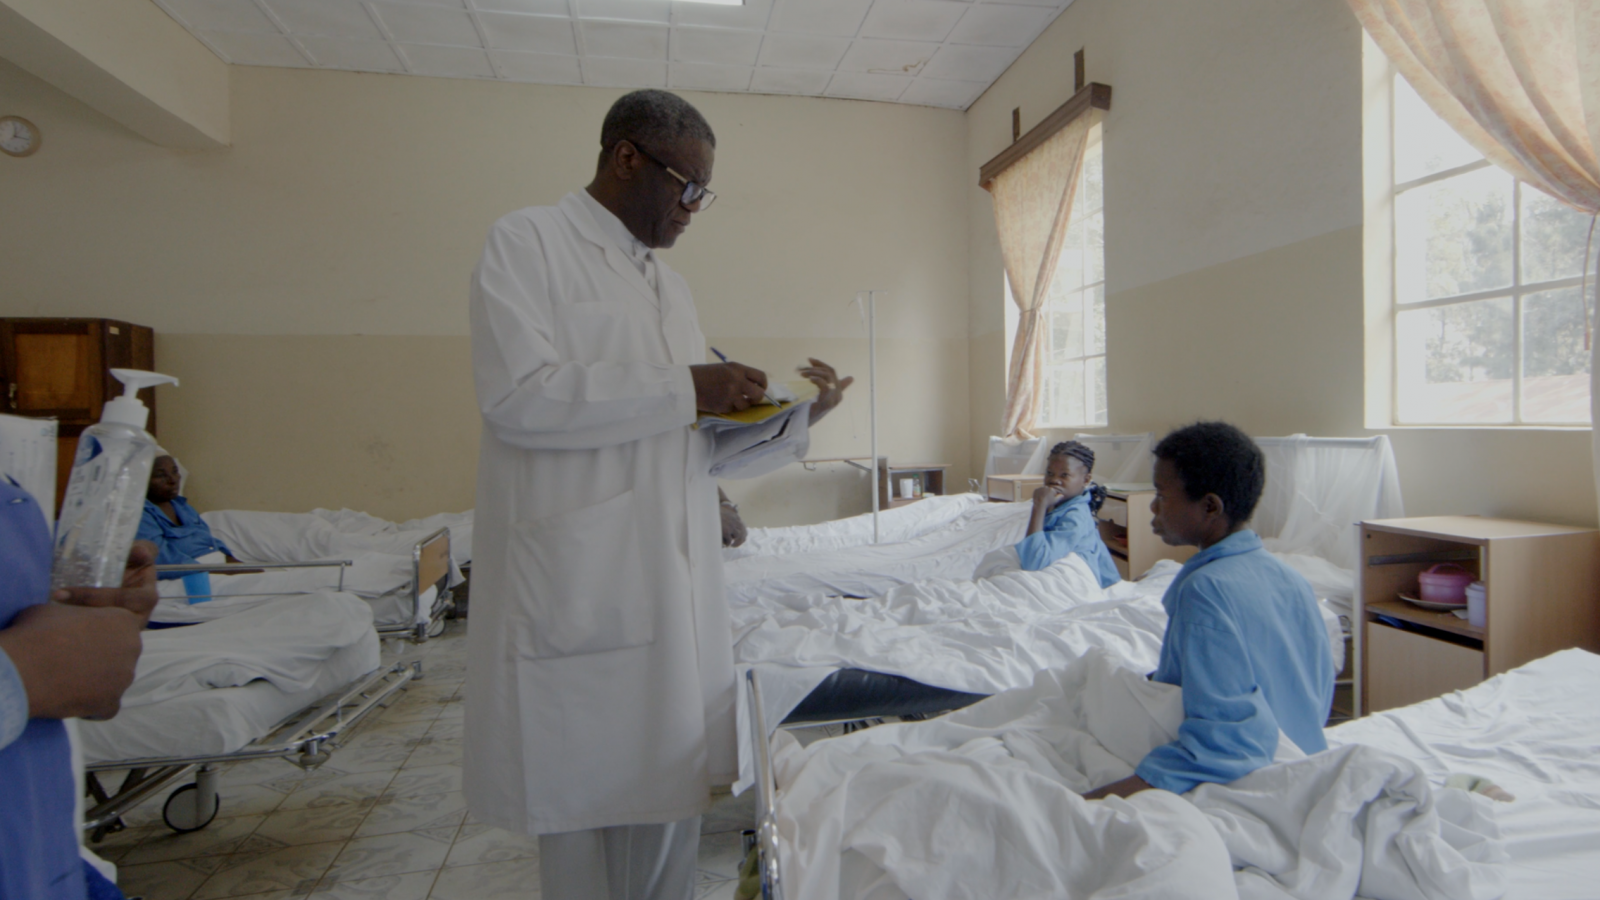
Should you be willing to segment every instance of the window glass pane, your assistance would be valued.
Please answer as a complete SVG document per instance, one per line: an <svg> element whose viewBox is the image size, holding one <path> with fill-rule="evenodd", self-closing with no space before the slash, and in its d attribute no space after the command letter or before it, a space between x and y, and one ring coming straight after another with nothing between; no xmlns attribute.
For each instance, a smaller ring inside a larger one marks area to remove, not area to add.
<svg viewBox="0 0 1600 900"><path fill-rule="evenodd" d="M1085 162L1078 193L1084 199L1084 205L1087 210L1100 210L1103 206L1103 156L1097 147L1090 149Z"/></svg>
<svg viewBox="0 0 1600 900"><path fill-rule="evenodd" d="M1479 423L1510 422L1512 413L1514 335L1511 298L1499 298L1398 313L1396 318L1397 358L1397 395L1401 423Z"/></svg>
<svg viewBox="0 0 1600 900"><path fill-rule="evenodd" d="M1081 307L1081 294L1075 294L1065 300L1052 305L1048 313L1050 328L1049 348L1050 356L1047 362L1052 365L1062 365L1071 359L1083 356L1084 323Z"/></svg>
<svg viewBox="0 0 1600 900"><path fill-rule="evenodd" d="M1582 275L1591 218L1568 207L1536 188L1523 184L1521 191L1521 212L1523 283L1527 284Z"/></svg>
<svg viewBox="0 0 1600 900"><path fill-rule="evenodd" d="M1084 252L1085 266L1084 283L1089 284L1104 281L1104 221L1103 212L1096 212L1085 221L1085 248Z"/></svg>
<svg viewBox="0 0 1600 900"><path fill-rule="evenodd" d="M1104 284L1086 290L1090 304L1086 336L1085 354L1105 354L1105 315Z"/></svg>
<svg viewBox="0 0 1600 900"><path fill-rule="evenodd" d="M1476 161L1483 157L1431 110L1404 78L1396 74L1394 78L1395 183L1400 184L1437 172Z"/></svg>
<svg viewBox="0 0 1600 900"><path fill-rule="evenodd" d="M1396 197L1396 275L1397 301L1404 303L1506 287L1512 283L1513 178L1492 166L1404 192Z"/></svg>
<svg viewBox="0 0 1600 900"><path fill-rule="evenodd" d="M1578 287L1527 295L1523 301L1524 348L1522 419L1531 422L1587 423L1590 419L1590 352L1585 347L1585 311ZM1592 291L1588 303L1593 314Z"/></svg>
<svg viewBox="0 0 1600 900"><path fill-rule="evenodd" d="M1058 260L1047 302L1059 302L1081 289L1084 282L1084 255L1083 251L1084 229L1082 221L1075 218L1070 226Z"/></svg>
<svg viewBox="0 0 1600 900"><path fill-rule="evenodd" d="M1091 393L1090 397L1092 417L1088 424L1101 425L1106 425L1108 421L1107 413L1106 368L1106 359L1102 356L1089 360L1089 374L1091 381Z"/></svg>
<svg viewBox="0 0 1600 900"><path fill-rule="evenodd" d="M1074 424L1087 422L1084 400L1084 365L1081 361L1060 367L1057 371L1057 395L1056 416L1051 422L1061 424Z"/></svg>

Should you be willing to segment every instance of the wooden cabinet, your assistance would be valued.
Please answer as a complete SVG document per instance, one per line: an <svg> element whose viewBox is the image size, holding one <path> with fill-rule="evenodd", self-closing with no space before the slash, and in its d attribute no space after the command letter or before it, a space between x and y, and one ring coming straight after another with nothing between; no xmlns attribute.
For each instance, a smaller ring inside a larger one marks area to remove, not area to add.
<svg viewBox="0 0 1600 900"><path fill-rule="evenodd" d="M1358 715L1404 706L1476 684L1485 679L1558 650L1574 647L1600 652L1600 533L1593 529L1476 517L1428 517L1361 522L1355 637ZM1475 574L1487 588L1486 621L1482 629L1451 613L1426 611L1399 600L1401 592L1416 597L1418 573L1440 562L1452 562Z"/></svg>
<svg viewBox="0 0 1600 900"><path fill-rule="evenodd" d="M1032 499L1034 491L1043 484L1044 479L1042 475L1009 474L987 476L985 489L988 499L1003 502L1014 502Z"/></svg>
<svg viewBox="0 0 1600 900"><path fill-rule="evenodd" d="M105 401L122 393L122 385L108 372L112 368L154 369L153 329L109 319L0 318L0 389L4 390L3 411L18 415L59 420L57 465L58 507L70 470L78 437L85 428L98 421ZM147 429L153 436L158 428L154 388L140 392L140 397L151 410Z"/></svg>
<svg viewBox="0 0 1600 900"><path fill-rule="evenodd" d="M892 509L913 503L926 496L944 494L944 473L950 464L905 464L891 465L886 457L879 457L879 509ZM903 495L903 481L908 478L913 480L913 493L908 496Z"/></svg>
<svg viewBox="0 0 1600 900"><path fill-rule="evenodd" d="M1184 562L1198 551L1194 546L1172 546L1165 543L1150 527L1150 509L1154 491L1109 491L1105 502L1097 515L1101 535L1124 579L1139 578L1159 560L1168 559Z"/></svg>

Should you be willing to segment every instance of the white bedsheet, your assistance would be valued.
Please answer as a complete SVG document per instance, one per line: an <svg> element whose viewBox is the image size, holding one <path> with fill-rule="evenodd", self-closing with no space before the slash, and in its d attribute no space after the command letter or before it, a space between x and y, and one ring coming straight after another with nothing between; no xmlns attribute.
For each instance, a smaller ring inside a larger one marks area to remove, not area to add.
<svg viewBox="0 0 1600 900"><path fill-rule="evenodd" d="M404 579L409 579L412 550L416 543L441 527L450 527L452 563L456 567L471 561L472 513L440 515L406 524L433 523L432 527L406 528L358 512L318 510L307 514L258 511L222 510L203 513L202 518L241 561L253 563L285 563L327 559L359 559L375 554L404 561ZM394 588L393 578L380 581L360 582L352 588L376 595ZM452 571L452 585L460 582L459 572Z"/></svg>
<svg viewBox="0 0 1600 900"><path fill-rule="evenodd" d="M1473 688L1400 709L1376 714L1327 730L1329 746L1368 745L1415 760L1435 785L1454 772L1487 777L1517 798L1496 808L1510 860L1506 868L1510 881L1509 897L1524 900L1588 900L1600 896L1600 701L1600 656L1581 650L1566 650L1500 675Z"/></svg>
<svg viewBox="0 0 1600 900"><path fill-rule="evenodd" d="M840 547L812 552L746 556L726 563L724 577L729 603L734 606L788 594L879 595L894 587L929 578L970 579L979 562L988 552L1020 541L1025 535L1031 503L982 503L964 508L946 523L900 543Z"/></svg>
<svg viewBox="0 0 1600 900"><path fill-rule="evenodd" d="M818 552L873 544L873 518L871 512L842 519L809 525L749 529L746 542L738 548L724 548L724 558L729 561L749 556ZM879 543L897 543L915 538L949 523L967 511L986 502L985 498L975 492L955 495L928 496L916 503L880 512Z"/></svg>
<svg viewBox="0 0 1600 900"><path fill-rule="evenodd" d="M286 693L267 681L254 681L242 686L203 691L132 709L124 708L116 717L105 721L80 721L79 732L85 759L90 763L157 757L165 758L232 753L266 734L285 719L378 667L378 639L370 629L362 640L337 651L319 668L315 682L298 693Z"/></svg>
<svg viewBox="0 0 1600 900"><path fill-rule="evenodd" d="M1202 786L1183 798L1153 790L1124 801L1085 802L1079 793L1126 776L1151 748L1172 739L1183 718L1180 689L1150 682L1098 652L1059 670L1040 674L1034 683L930 722L880 727L803 747L784 734L775 757L779 835L789 897L799 899L916 897L922 899L1041 896L1349 898L1465 900L1499 897L1505 887L1491 801L1451 789L1436 793L1414 763L1369 747L1348 747L1307 758L1283 738L1276 763L1231 784Z"/></svg>
<svg viewBox="0 0 1600 900"><path fill-rule="evenodd" d="M339 650L352 645L370 646L373 668L377 663L377 649L371 611L367 604L353 595L324 592L274 599L226 617L196 625L145 632L134 681L123 696L122 707L127 710L217 688L236 687L261 679L290 694L307 690L317 681L324 663Z"/></svg>

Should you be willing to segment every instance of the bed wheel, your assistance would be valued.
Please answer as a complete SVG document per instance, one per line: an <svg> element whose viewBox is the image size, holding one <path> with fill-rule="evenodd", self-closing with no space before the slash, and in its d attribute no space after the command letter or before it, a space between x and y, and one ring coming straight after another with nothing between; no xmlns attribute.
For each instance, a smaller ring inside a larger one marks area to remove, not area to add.
<svg viewBox="0 0 1600 900"><path fill-rule="evenodd" d="M163 819L167 826L177 833L187 833L197 831L204 828L214 820L220 809L220 794L212 793L209 808L200 809L204 804L197 784L188 784L174 791L168 798L163 809Z"/></svg>

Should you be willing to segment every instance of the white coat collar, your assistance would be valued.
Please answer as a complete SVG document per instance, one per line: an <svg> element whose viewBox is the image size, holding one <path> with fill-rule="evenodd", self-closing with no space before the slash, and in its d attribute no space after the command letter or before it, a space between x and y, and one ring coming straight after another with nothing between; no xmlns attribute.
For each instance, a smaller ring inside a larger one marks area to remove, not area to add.
<svg viewBox="0 0 1600 900"><path fill-rule="evenodd" d="M601 248L609 266L648 298L653 305L659 308L660 300L657 291L653 290L623 249L601 226L587 207L586 201L575 193L568 193L557 206L573 223L582 236ZM661 263L657 260L659 284L662 280Z"/></svg>

